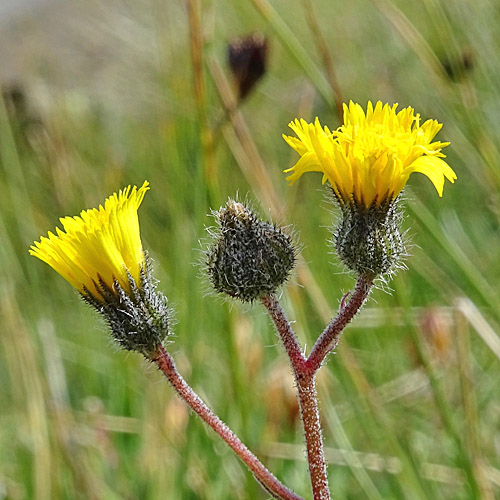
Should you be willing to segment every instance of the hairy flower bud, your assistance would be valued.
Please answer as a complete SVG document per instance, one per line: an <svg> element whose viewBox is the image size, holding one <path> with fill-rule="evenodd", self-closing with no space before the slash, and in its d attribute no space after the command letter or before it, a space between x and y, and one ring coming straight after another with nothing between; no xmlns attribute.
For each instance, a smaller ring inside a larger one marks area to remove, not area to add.
<svg viewBox="0 0 500 500"><path fill-rule="evenodd" d="M169 311L166 297L156 289L156 285L151 275L151 264L150 259L146 257L145 264L140 273L140 283L136 283L130 273L128 283L130 291L124 289L116 279L111 290L103 280L96 284L99 296L85 289L82 293L84 300L103 315L111 330L112 336L123 349L142 353L147 358L154 354L169 334Z"/></svg>
<svg viewBox="0 0 500 500"><path fill-rule="evenodd" d="M342 218L334 233L333 243L338 254L344 264L350 269L361 275L375 276L393 271L401 264L402 260L407 254L404 237L400 229L402 215L398 208L398 199L394 200L389 199L385 203L380 205L374 204L368 208L357 202L344 203L342 199L337 198L342 212Z"/></svg>
<svg viewBox="0 0 500 500"><path fill-rule="evenodd" d="M216 216L219 228L215 243L208 251L206 263L208 274L211 282L216 291L249 302L275 292L287 279L296 259L296 252L290 237L274 225L261 220L247 207L240 203L230 199L225 206L220 209Z"/></svg>

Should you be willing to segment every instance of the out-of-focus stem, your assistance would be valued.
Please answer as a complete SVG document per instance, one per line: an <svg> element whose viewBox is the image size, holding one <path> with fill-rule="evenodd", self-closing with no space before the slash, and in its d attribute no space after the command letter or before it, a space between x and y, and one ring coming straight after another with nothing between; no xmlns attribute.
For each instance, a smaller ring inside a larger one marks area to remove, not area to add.
<svg viewBox="0 0 500 500"><path fill-rule="evenodd" d="M477 406L471 357L470 335L468 322L464 315L457 311L456 318L456 343L458 358L458 369L460 380L460 385L465 417L465 435L466 449L469 455L471 464L470 473L474 475L475 481L477 484L477 490L472 492L479 495L480 500L494 500L494 494L489 483L484 476L484 463L480 452L479 421Z"/></svg>
<svg viewBox="0 0 500 500"><path fill-rule="evenodd" d="M470 453L463 441L463 434L456 424L454 418L454 410L448 402L443 388L432 364L430 357L422 340L415 328L410 328L418 356L427 374L434 398L435 403L439 411L443 423L449 435L454 441L459 452L458 457L467 476L467 483L470 489L471 498L483 499L479 486Z"/></svg>
<svg viewBox="0 0 500 500"><path fill-rule="evenodd" d="M278 200L280 199L272 182L265 165L256 146L245 120L241 112L237 106L237 99L232 90L231 86L224 73L222 68L216 59L208 56L207 60L208 66L223 105L230 119L231 125L235 133L242 151L247 160L245 163L246 168L242 168L243 173L250 183L256 190L266 206L269 206L273 214L279 214L280 212ZM244 166L240 161L240 166Z"/></svg>
<svg viewBox="0 0 500 500"><path fill-rule="evenodd" d="M200 127L200 137L202 148L205 173L205 179L212 188L216 187L217 181L217 177L213 134L210 123L207 108L206 93L203 66L203 38L199 0L186 0L186 4L188 16L190 48L193 73L193 89L194 95Z"/></svg>
<svg viewBox="0 0 500 500"><path fill-rule="evenodd" d="M320 53L330 86L334 95L335 103L339 121L342 122L343 118L343 98L341 88L337 78L333 61L328 50L328 46L322 33L316 18L311 0L303 0L304 11L307 22L312 33L319 53Z"/></svg>
<svg viewBox="0 0 500 500"><path fill-rule="evenodd" d="M240 440L218 416L214 414L197 394L193 390L182 377L178 372L173 359L162 345L151 359L160 369L176 392L193 411L219 435L226 443L247 466L252 472L257 481L260 483L273 498L281 500L304 500L297 495L281 483Z"/></svg>
<svg viewBox="0 0 500 500"><path fill-rule="evenodd" d="M345 327L352 319L362 306L368 296L373 284L373 278L368 276L360 275L357 280L355 289L347 304L343 305L335 318L327 326L314 345L309 356L306 361L305 368L308 373L315 373L325 358L328 353L336 347L340 339L340 335Z"/></svg>
<svg viewBox="0 0 500 500"><path fill-rule="evenodd" d="M267 21L290 55L302 68L325 101L333 108L336 104L330 90L330 86L321 70L315 64L300 41L268 0L251 0L257 10L262 16Z"/></svg>

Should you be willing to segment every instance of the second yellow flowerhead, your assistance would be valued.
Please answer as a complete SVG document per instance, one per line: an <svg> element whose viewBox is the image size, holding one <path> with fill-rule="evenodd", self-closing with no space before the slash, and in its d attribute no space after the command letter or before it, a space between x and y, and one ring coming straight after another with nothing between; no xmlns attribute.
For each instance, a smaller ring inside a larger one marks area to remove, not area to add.
<svg viewBox="0 0 500 500"><path fill-rule="evenodd" d="M342 218L334 234L334 245L341 259L349 269L372 278L378 275L393 271L407 254L404 238L400 230L401 215L397 207L397 201L412 172L420 172L429 178L441 197L446 179L453 183L456 178L455 173L444 160L445 156L441 150L450 143L433 140L443 125L434 120L428 120L421 124L419 115L410 106L397 112L397 104L368 103L366 110L351 101L348 106L344 105L344 124L334 131L322 126L317 118L313 124L297 119L288 124L297 137L283 135L287 143L301 156L294 166L285 171L291 184L307 172L322 172L324 184L328 180L342 211Z"/></svg>
<svg viewBox="0 0 500 500"><path fill-rule="evenodd" d="M442 126L435 120L428 120L420 125L420 117L410 106L397 112L397 103L391 106L378 101L374 107L369 101L365 112L360 105L351 101L348 106L344 104L344 124L334 132L322 126L317 118L314 123L308 123L304 120L295 120L289 124L297 137L283 136L289 145L299 153L301 157L297 163L285 172L292 172L287 178L292 184L306 172L315 171L323 173L323 183L328 180L337 197L341 203L355 203L367 207L384 204L398 196L413 172L419 172L427 176L434 185L439 195L442 196L445 178L452 182L456 179L455 173L443 159L445 155L441 151L449 142L432 141Z"/></svg>

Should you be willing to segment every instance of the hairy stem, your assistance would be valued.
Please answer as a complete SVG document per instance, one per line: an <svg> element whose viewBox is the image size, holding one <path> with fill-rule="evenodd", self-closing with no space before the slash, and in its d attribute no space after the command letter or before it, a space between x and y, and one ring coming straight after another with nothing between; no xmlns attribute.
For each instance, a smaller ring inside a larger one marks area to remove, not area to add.
<svg viewBox="0 0 500 500"><path fill-rule="evenodd" d="M306 359L301 350L295 334L286 316L284 311L275 295L269 295L261 298L261 303L265 306L274 324L290 360L294 374L297 378L297 373L300 373L306 360Z"/></svg>
<svg viewBox="0 0 500 500"><path fill-rule="evenodd" d="M318 51L320 55L327 75L328 81L332 89L339 121L342 123L343 117L343 102L344 102L340 85L336 75L335 67L329 51L328 45L322 33L316 16L315 15L311 0L302 0L304 8L304 14L312 34Z"/></svg>
<svg viewBox="0 0 500 500"><path fill-rule="evenodd" d="M313 494L313 500L331 500L330 496L319 414L315 381L315 374L307 372L305 364L306 360L301 350L295 334L284 312L275 295L270 295L261 299L262 304L266 307L289 357L297 385L299 403L305 438L307 453L307 458Z"/></svg>
<svg viewBox="0 0 500 500"><path fill-rule="evenodd" d="M186 0L186 4L188 17L190 50L193 73L193 89L200 127L200 134L203 156L205 178L211 188L217 188L217 171L214 146L214 139L210 124L206 95L206 87L203 69L204 59L204 50L203 28L201 16L202 9L201 4L198 0Z"/></svg>
<svg viewBox="0 0 500 500"><path fill-rule="evenodd" d="M373 278L369 276L360 275L357 280L355 289L347 304L341 306L340 310L336 317L327 326L314 345L309 356L306 361L305 366L306 373L313 374L318 370L326 356L330 352L337 346L342 332L345 327L352 319L363 305L368 296L373 285Z"/></svg>
<svg viewBox="0 0 500 500"><path fill-rule="evenodd" d="M218 416L214 414L197 394L193 390L182 377L178 372L173 359L162 345L151 359L156 364L163 373L173 388L189 407L223 439L226 443L247 466L252 472L256 479L273 498L281 500L303 500L279 481L240 440Z"/></svg>
<svg viewBox="0 0 500 500"><path fill-rule="evenodd" d="M319 415L317 396L315 385L315 375L309 376L305 376L297 375L297 384L301 414L303 425L306 444L307 458L313 494L313 500L331 500L329 488L328 479L323 444L321 425Z"/></svg>

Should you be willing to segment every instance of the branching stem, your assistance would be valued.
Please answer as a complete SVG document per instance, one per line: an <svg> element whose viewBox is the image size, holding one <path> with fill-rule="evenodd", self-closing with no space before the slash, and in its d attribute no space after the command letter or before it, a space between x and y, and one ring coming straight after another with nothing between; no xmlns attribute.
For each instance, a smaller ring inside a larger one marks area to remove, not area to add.
<svg viewBox="0 0 500 500"><path fill-rule="evenodd" d="M309 357L305 357L283 309L274 295L270 295L261 299L275 325L290 360L297 386L299 403L304 430L310 476L313 495L313 500L331 500L326 466L315 382L315 376L327 354L337 346L342 331L364 303L374 282L369 277L359 276L355 289L348 303L343 300L339 313L325 329L313 347ZM158 366L177 393L193 411L217 433L253 473L255 478L272 497L279 500L304 500L279 481L201 399L180 375L171 356L161 345L151 359Z"/></svg>
<svg viewBox="0 0 500 500"><path fill-rule="evenodd" d="M373 284L373 278L368 276L359 276L353 294L346 303L347 295L342 301L339 312L322 333L313 347L310 356L306 358L301 350L296 336L284 312L275 295L270 295L262 298L261 302L266 308L274 324L290 360L297 386L300 409L304 431L309 469L313 494L313 500L331 500L326 466L315 382L315 376L325 358L338 344L342 331L360 309L368 296Z"/></svg>
<svg viewBox="0 0 500 500"><path fill-rule="evenodd" d="M274 294L261 299L275 325L290 360L297 385L299 403L304 431L309 469L314 500L331 500L330 496L319 415L315 382L315 374L306 373L306 359L301 350L294 332L280 304Z"/></svg>

